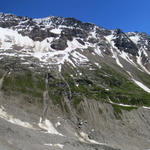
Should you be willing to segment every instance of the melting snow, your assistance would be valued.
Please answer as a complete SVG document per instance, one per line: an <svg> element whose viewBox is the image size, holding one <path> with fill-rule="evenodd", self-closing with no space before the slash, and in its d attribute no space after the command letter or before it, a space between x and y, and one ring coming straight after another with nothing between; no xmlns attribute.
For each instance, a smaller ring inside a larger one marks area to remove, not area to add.
<svg viewBox="0 0 150 150"><path fill-rule="evenodd" d="M22 46L26 47L30 47L28 46L33 47L34 45L32 39L28 38L30 37L24 36L23 36L16 31L14 31L10 29L2 28L0 26L0 40L2 44L1 43L1 48L4 49L11 49L13 45L21 46L22 48Z"/></svg>
<svg viewBox="0 0 150 150"><path fill-rule="evenodd" d="M117 58L117 53L113 53L113 55L115 59L117 64L122 68L123 68L123 66L120 62L118 56Z"/></svg>
<svg viewBox="0 0 150 150"><path fill-rule="evenodd" d="M60 144L43 144L46 146L57 147L61 149L63 149L64 145Z"/></svg>
<svg viewBox="0 0 150 150"><path fill-rule="evenodd" d="M63 51L59 50L55 50L50 47L50 42L54 41L53 40L53 38L48 38L40 42L38 41L34 41L28 37L24 36L23 36L16 31L14 31L10 29L6 29L0 28L0 41L1 43L0 48L5 50L12 49L14 45L19 46L21 50L18 50L22 52L26 50L26 55L32 56L37 58L42 62L48 64L54 64L58 65L58 69L61 73L61 65L65 63L65 62L69 62L71 64L75 67L75 65L69 57L72 54L74 58L74 61L80 61L82 62L80 63L85 62L89 60L83 55L78 52L77 53L73 53L77 48L84 49L82 48L87 48L87 46L84 46L79 43L76 39L73 39L73 41L67 41L67 43L68 47ZM19 52L17 50L16 53L1 53L1 55L18 56L18 55L20 56L21 55L17 53ZM61 30L62 29L52 29L52 32L54 33L60 34ZM78 60L75 59L79 58L78 59Z"/></svg>
<svg viewBox="0 0 150 150"><path fill-rule="evenodd" d="M51 32L57 34L61 34L62 29L52 29Z"/></svg>
<svg viewBox="0 0 150 150"><path fill-rule="evenodd" d="M111 101L110 98L108 98L109 102L109 103L114 104L119 106L130 107L138 107L134 105L129 105L125 104L117 103Z"/></svg>
<svg viewBox="0 0 150 150"><path fill-rule="evenodd" d="M137 35L132 36L128 37L136 44L138 44L138 42L140 39L141 38Z"/></svg>
<svg viewBox="0 0 150 150"><path fill-rule="evenodd" d="M111 104L114 104L119 106L130 107L135 107L136 108L138 106L134 105L129 105L125 104L117 103L111 101L110 98L108 99ZM142 108L146 109L150 109L150 107L142 106Z"/></svg>
<svg viewBox="0 0 150 150"><path fill-rule="evenodd" d="M79 137L76 133L76 135L81 142L89 143L101 145L108 145L105 143L100 143L94 140L90 139L89 140L88 134L84 133L85 132L80 132L80 136Z"/></svg>
<svg viewBox="0 0 150 150"><path fill-rule="evenodd" d="M103 57L101 50L97 47L96 47L94 51L95 53L102 57Z"/></svg>
<svg viewBox="0 0 150 150"><path fill-rule="evenodd" d="M8 114L5 110L4 107L1 106L0 111L0 118L2 118L11 123L12 123L16 125L22 126L22 127L34 129L32 125L30 123L26 122L24 122L18 119L13 117L13 116Z"/></svg>
<svg viewBox="0 0 150 150"><path fill-rule="evenodd" d="M142 61L142 51L140 49L138 53L140 55L138 56L137 57L137 62L146 73L150 74L150 72L143 66ZM145 53L146 53L146 52L145 51Z"/></svg>
<svg viewBox="0 0 150 150"><path fill-rule="evenodd" d="M123 65L121 64L117 55L118 55L117 52L115 52L115 51L116 50L117 50L120 55L120 52L116 46L115 45L113 40L114 36L113 35L113 31L112 34L108 36L105 37L112 46L111 51L111 52L113 56L112 56L115 60L118 65L122 68L123 68ZM114 49L112 49L115 48L115 49L114 51Z"/></svg>
<svg viewBox="0 0 150 150"><path fill-rule="evenodd" d="M136 64L131 60L133 59L130 59L130 58L127 53L126 54L123 50L120 55L120 57L121 57L131 64L132 65L133 65L138 68Z"/></svg>
<svg viewBox="0 0 150 150"><path fill-rule="evenodd" d="M41 123L41 119L40 117L39 127L47 131L48 133L57 135L64 136L56 130L53 125L50 121L46 119L42 122Z"/></svg>
<svg viewBox="0 0 150 150"><path fill-rule="evenodd" d="M56 128L62 125L61 124L59 121L58 121L55 125Z"/></svg>
<svg viewBox="0 0 150 150"><path fill-rule="evenodd" d="M101 67L99 63L95 63L96 66L99 67L100 70Z"/></svg>
<svg viewBox="0 0 150 150"><path fill-rule="evenodd" d="M75 62L77 64L81 64L89 61L88 58L76 51L75 50L72 54L73 58L72 58Z"/></svg>
<svg viewBox="0 0 150 150"><path fill-rule="evenodd" d="M134 79L132 79L137 85L147 92L150 93L150 89L142 83Z"/></svg>

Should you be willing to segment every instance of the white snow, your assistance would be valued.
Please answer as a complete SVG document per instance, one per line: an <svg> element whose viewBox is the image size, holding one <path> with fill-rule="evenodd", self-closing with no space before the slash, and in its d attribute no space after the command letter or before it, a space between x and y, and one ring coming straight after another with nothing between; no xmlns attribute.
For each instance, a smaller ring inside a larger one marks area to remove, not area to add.
<svg viewBox="0 0 150 150"><path fill-rule="evenodd" d="M78 48L82 50L83 48L87 48L87 46L84 46L79 43L76 39L73 39L73 41L67 41L67 43L68 47L64 50L55 50L50 47L50 44L53 40L53 38L47 38L44 40L40 42L41 41L34 41L28 37L24 36L23 36L16 31L9 29L0 28L0 47L3 51L5 50L14 49L13 47L14 45L22 47L21 48L21 50L18 50L23 53L25 51L24 56L32 56L39 59L42 62L46 64L54 64L58 65L58 69L61 73L61 67L65 62L69 62L73 67L77 67L76 66L72 60L71 61L70 57L72 54L74 58L75 57L73 60L78 62L78 65L80 60L82 64L83 63L88 61L88 59L86 57L78 52L76 53L72 53ZM7 53L9 52L4 53L4 52L0 54L1 55L15 56L19 56L22 54L18 54L18 52L14 50L15 53ZM62 29L52 29L52 32L55 33L60 34L61 30Z"/></svg>
<svg viewBox="0 0 150 150"><path fill-rule="evenodd" d="M18 46L27 48L28 47L32 47L34 46L33 42L29 37L25 36L23 36L16 31L14 31L10 29L2 28L0 26L0 40L1 44L0 48L5 49L11 49L13 45L17 45Z"/></svg>
<svg viewBox="0 0 150 150"><path fill-rule="evenodd" d="M82 74L80 71L79 75L81 76Z"/></svg>
<svg viewBox="0 0 150 150"><path fill-rule="evenodd" d="M141 71L143 71L143 70L149 74L150 74L150 73L143 65L141 60L142 58L141 56L142 52L146 55L144 56L148 56L148 55L144 49L140 50L139 51L139 56L137 56L137 62L141 67L140 69L137 64L135 62L134 63L132 59L130 59L129 54L124 52L125 51L120 52L116 46L114 44L113 37L114 39L113 33L112 31L112 34L108 36L105 37L112 46L117 52L118 53L114 52L114 49L111 49L112 55L113 53L113 58L115 58L116 62L119 66L123 68L123 65L120 63L117 55L118 55L124 59L128 62L133 65L138 69ZM130 39L136 44L138 44L138 42L140 38L138 35L133 35L135 36L131 36Z"/></svg>
<svg viewBox="0 0 150 150"><path fill-rule="evenodd" d="M114 38L113 32L115 31L112 31L112 32L109 36L105 36L106 39L112 46L113 47L115 48L115 45L113 40Z"/></svg>
<svg viewBox="0 0 150 150"><path fill-rule="evenodd" d="M122 68L123 68L123 66L120 62L118 56L117 58L117 53L113 53L113 55L115 59L117 64Z"/></svg>
<svg viewBox="0 0 150 150"><path fill-rule="evenodd" d="M109 91L110 89L105 88L107 89L104 90Z"/></svg>
<svg viewBox="0 0 150 150"><path fill-rule="evenodd" d="M82 64L82 62L89 61L86 57L78 52L76 52L74 51L78 48L83 48L83 46L79 43L78 43L76 39L73 39L73 41L67 41L67 44L68 46L65 50L61 51L63 50L58 50L56 51L52 50L49 52L44 52L46 53L40 52L38 51L33 54L35 58L36 57L38 58L42 61L46 63L47 61L49 65L50 64L57 64L59 69L58 68L59 72L61 72L61 68L62 64L66 63L64 62L69 62L71 64L75 67L75 65L70 58L70 55L75 56L76 59L72 59L76 61L77 61L77 57L78 59ZM73 53L75 52L76 54Z"/></svg>
<svg viewBox="0 0 150 150"><path fill-rule="evenodd" d="M145 67L144 65L143 67L142 60L142 50L139 50L138 54L140 55L135 57L137 57L137 62L140 66L146 73L150 75L150 73ZM145 53L146 53L146 52L145 51Z"/></svg>
<svg viewBox="0 0 150 150"><path fill-rule="evenodd" d="M45 119L42 123L41 120L42 120L40 117L40 121L38 125L39 125L39 127L47 131L48 133L57 135L64 136L62 134L58 132L50 121L51 120Z"/></svg>
<svg viewBox="0 0 150 150"><path fill-rule="evenodd" d="M103 57L102 53L98 46L96 46L94 50L95 53L100 56Z"/></svg>
<svg viewBox="0 0 150 150"><path fill-rule="evenodd" d="M150 89L142 83L134 79L132 79L135 83L145 91L149 93L150 93Z"/></svg>
<svg viewBox="0 0 150 150"><path fill-rule="evenodd" d="M74 84L78 87L79 87L79 84L78 83Z"/></svg>
<svg viewBox="0 0 150 150"><path fill-rule="evenodd" d="M142 106L142 108L147 109L149 109L150 111L150 107Z"/></svg>
<svg viewBox="0 0 150 150"><path fill-rule="evenodd" d="M130 39L136 44L138 44L138 42L140 39L141 38L137 35L132 35L134 36L129 36Z"/></svg>
<svg viewBox="0 0 150 150"><path fill-rule="evenodd" d="M119 65L122 69L123 67L123 66L120 62L118 56L119 53L120 55L120 52L116 46L115 45L113 40L114 36L113 35L113 31L112 34L108 36L105 37L110 44L112 45L111 52L113 56L112 56L115 60L118 66ZM113 50L113 48L114 48L114 49Z"/></svg>
<svg viewBox="0 0 150 150"><path fill-rule="evenodd" d="M129 75L133 78L132 74L128 71L126 71Z"/></svg>
<svg viewBox="0 0 150 150"><path fill-rule="evenodd" d="M59 147L57 148L63 149L64 145L62 144L43 144L46 146L55 147Z"/></svg>
<svg viewBox="0 0 150 150"><path fill-rule="evenodd" d="M59 121L58 121L55 125L56 128L62 125L61 124Z"/></svg>
<svg viewBox="0 0 150 150"><path fill-rule="evenodd" d="M73 51L75 52L71 52L73 53L71 54L73 58L72 58L75 62L77 65L82 64L83 64L89 61L87 57L83 55L76 51Z"/></svg>
<svg viewBox="0 0 150 150"><path fill-rule="evenodd" d="M57 34L61 34L62 29L58 29L60 28L56 29L52 29L51 32Z"/></svg>
<svg viewBox="0 0 150 150"><path fill-rule="evenodd" d="M58 71L61 72L62 66L65 62L71 63L70 64L74 67L76 67L76 65L84 64L90 61L89 60L84 54L80 54L83 52L83 49L86 49L88 46L86 42L85 45L80 44L75 38L71 41L67 41L67 43L68 47L64 50L55 50L50 47L50 43L52 42L54 38L51 37L46 39L42 41L34 41L28 37L24 36L23 36L16 31L11 30L13 29L8 29L0 28L0 49L2 50L0 54L0 58L5 55L10 56L15 56L26 57L31 56L39 59L42 66L42 62L43 63L47 65L57 65L58 67ZM89 45L95 47L95 53L93 54L99 54L97 55L102 56L101 50L99 48L96 44ZM56 29L55 29L50 30L54 33L60 34L60 33L62 29L58 28ZM20 46L20 50L14 50L14 45L18 46L16 47ZM10 48L12 50L15 52L11 53L7 52ZM37 19L36 21L40 23L43 20ZM52 19L48 17L47 20ZM5 54L4 51L6 51Z"/></svg>
<svg viewBox="0 0 150 150"><path fill-rule="evenodd" d="M108 96L109 103L114 104L119 106L130 107L138 107L135 105L130 105L118 103L112 102Z"/></svg>
<svg viewBox="0 0 150 150"><path fill-rule="evenodd" d="M74 134L78 137L79 141L86 143L89 143L101 145L108 145L105 143L100 143L94 140L90 139L89 140L88 134L84 133L85 132L80 132L80 135L76 134Z"/></svg>
<svg viewBox="0 0 150 150"><path fill-rule="evenodd" d="M130 60L129 54L128 54L123 51L122 51L120 55L120 57L121 57L131 64L132 65L136 67L137 69L138 67L132 60L131 58Z"/></svg>
<svg viewBox="0 0 150 150"><path fill-rule="evenodd" d="M95 64L100 70L101 66L99 63L95 63Z"/></svg>
<svg viewBox="0 0 150 150"><path fill-rule="evenodd" d="M111 44L114 49L111 48L111 51L113 55L113 57L116 61L117 64L122 68L123 68L123 65L121 64L117 55L118 55L124 59L128 62L133 65L140 70L136 64L131 60L133 59L130 59L129 54L128 54L123 51L121 53L115 45L113 39L114 39L113 32L112 30L112 34L108 36L105 37L110 44ZM135 38L138 40L138 37ZM115 51L116 49L116 53Z"/></svg>
<svg viewBox="0 0 150 150"><path fill-rule="evenodd" d="M21 120L14 117L6 112L4 107L2 106L1 105L0 112L0 118L2 118L11 123L17 125L27 128L34 129L32 125L30 123L22 121Z"/></svg>
<svg viewBox="0 0 150 150"><path fill-rule="evenodd" d="M51 19L52 18L54 17L53 16L49 17L35 19L33 20L39 24L42 22L44 24L45 28L47 28L51 27L52 22Z"/></svg>
<svg viewBox="0 0 150 150"><path fill-rule="evenodd" d="M90 31L90 33L92 37L93 39L93 37L96 38L97 38L96 33L96 25L91 33Z"/></svg>

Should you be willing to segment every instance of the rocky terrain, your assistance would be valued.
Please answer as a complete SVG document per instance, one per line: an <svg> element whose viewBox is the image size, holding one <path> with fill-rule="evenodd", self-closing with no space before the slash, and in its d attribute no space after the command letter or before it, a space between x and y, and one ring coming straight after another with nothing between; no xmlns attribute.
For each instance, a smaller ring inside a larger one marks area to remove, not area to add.
<svg viewBox="0 0 150 150"><path fill-rule="evenodd" d="M150 56L150 37L147 33L133 32L125 33L119 29L109 30L90 23L84 23L73 18L65 18L52 16L40 19L33 19L28 17L16 16L12 14L8 14L0 13L0 149L5 150L58 150L56 149L73 150L146 150L150 149Z"/></svg>

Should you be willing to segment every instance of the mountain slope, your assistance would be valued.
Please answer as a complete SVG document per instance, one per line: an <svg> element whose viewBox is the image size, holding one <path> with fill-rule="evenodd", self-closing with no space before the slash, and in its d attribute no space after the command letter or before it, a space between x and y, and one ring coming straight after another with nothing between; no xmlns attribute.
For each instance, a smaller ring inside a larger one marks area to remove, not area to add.
<svg viewBox="0 0 150 150"><path fill-rule="evenodd" d="M11 123L23 126L22 131L18 131L21 136L26 139L24 135L26 128L32 128L33 131L28 131L31 138L36 143L23 147L28 144L14 139L12 137L18 138L19 135L13 134L9 142L13 145L17 142L18 148L25 149L37 149L38 134L42 134L39 129L48 130L51 139L55 139L54 134L58 136L55 142L61 140L59 132L52 125L61 126L60 130L67 138L62 140L62 144L49 144L41 148L51 147L68 149L73 147L76 149L113 149L112 147L119 149L149 149L149 125L150 120L149 116L150 96L150 68L149 64L150 46L150 36L145 33L133 32L125 33L119 29L113 30L108 30L89 23L84 23L73 18L50 17L39 19L34 19L26 17L20 17L10 14L0 13L0 85L1 97L0 99L2 108L0 117L4 119L4 124ZM8 124L12 130L16 132L15 128L12 124ZM47 135L40 135L43 142ZM63 125L56 121L60 119ZM35 138L31 135L36 133ZM110 134L115 137L109 138ZM5 138L7 142L7 133ZM68 137L72 137L69 141ZM49 121L52 120L53 124Z"/></svg>

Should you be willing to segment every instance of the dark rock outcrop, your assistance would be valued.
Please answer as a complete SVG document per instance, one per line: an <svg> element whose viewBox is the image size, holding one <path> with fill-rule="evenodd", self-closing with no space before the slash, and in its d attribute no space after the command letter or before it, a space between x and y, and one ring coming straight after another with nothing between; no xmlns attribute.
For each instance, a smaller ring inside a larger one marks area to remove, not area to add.
<svg viewBox="0 0 150 150"><path fill-rule="evenodd" d="M67 42L68 41L64 38L59 38L61 39L54 40L51 45L52 48L58 50L63 50L67 48L68 47Z"/></svg>
<svg viewBox="0 0 150 150"><path fill-rule="evenodd" d="M138 49L136 45L128 38L128 36L119 29L115 30L114 36L117 38L114 39L115 45L120 51L124 51L135 56L138 54Z"/></svg>

